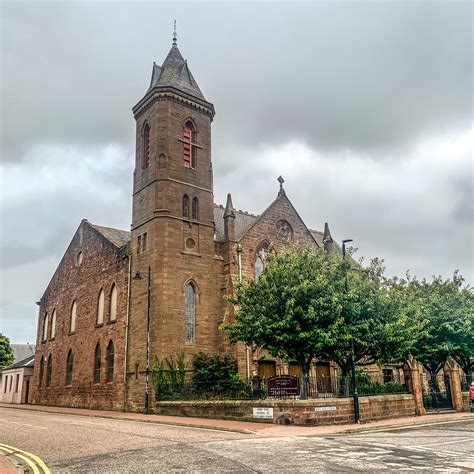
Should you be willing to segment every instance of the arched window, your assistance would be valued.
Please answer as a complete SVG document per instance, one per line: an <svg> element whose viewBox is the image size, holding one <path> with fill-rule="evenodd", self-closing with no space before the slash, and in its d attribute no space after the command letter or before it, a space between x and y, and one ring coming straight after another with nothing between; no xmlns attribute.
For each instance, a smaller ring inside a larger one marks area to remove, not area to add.
<svg viewBox="0 0 474 474"><path fill-rule="evenodd" d="M97 343L96 350L95 348L94 365L94 383L96 384L100 383L101 369L101 350L100 343Z"/></svg>
<svg viewBox="0 0 474 474"><path fill-rule="evenodd" d="M268 243L265 243L261 244L256 253L255 266L255 278L258 279L264 271L267 257L269 249Z"/></svg>
<svg viewBox="0 0 474 474"><path fill-rule="evenodd" d="M195 293L196 293L194 284L190 282L185 286L185 342L189 343L193 343L195 340Z"/></svg>
<svg viewBox="0 0 474 474"><path fill-rule="evenodd" d="M104 313L105 297L103 289L101 289L99 293L97 311L97 324L99 325L103 324L104 320Z"/></svg>
<svg viewBox="0 0 474 474"><path fill-rule="evenodd" d="M56 311L54 308L52 313L51 320L51 339L54 339L56 334Z"/></svg>
<svg viewBox="0 0 474 474"><path fill-rule="evenodd" d="M70 385L72 384L73 376L73 366L74 362L72 349L70 349L68 353L67 359L66 370L66 385Z"/></svg>
<svg viewBox="0 0 474 474"><path fill-rule="evenodd" d="M71 333L75 332L76 326L76 316L77 308L76 301L73 301L72 307L71 307L70 326L70 331Z"/></svg>
<svg viewBox="0 0 474 474"><path fill-rule="evenodd" d="M111 321L115 321L117 316L117 291L115 283L112 286L110 296L110 309L109 320Z"/></svg>
<svg viewBox="0 0 474 474"><path fill-rule="evenodd" d="M142 168L146 168L149 166L150 160L151 151L150 148L150 126L147 121L143 127L142 136Z"/></svg>
<svg viewBox="0 0 474 474"><path fill-rule="evenodd" d="M51 353L48 358L47 365L46 382L46 386L49 387L51 386L52 372L52 358Z"/></svg>
<svg viewBox="0 0 474 474"><path fill-rule="evenodd" d="M107 348L107 382L109 382L113 381L114 371L114 345L112 341L110 341Z"/></svg>
<svg viewBox="0 0 474 474"><path fill-rule="evenodd" d="M42 341L46 341L48 336L48 314L46 313L43 320L43 328Z"/></svg>
<svg viewBox="0 0 474 474"><path fill-rule="evenodd" d="M197 161L197 134L194 126L191 121L187 121L183 129L183 157L185 167L195 168Z"/></svg>
<svg viewBox="0 0 474 474"><path fill-rule="evenodd" d="M44 357L42 356L40 360L39 378L38 382L38 386L41 387L43 383L44 375Z"/></svg>
<svg viewBox="0 0 474 474"><path fill-rule="evenodd" d="M195 220L199 220L199 201L197 197L194 197L192 201L192 219Z"/></svg>
<svg viewBox="0 0 474 474"><path fill-rule="evenodd" d="M183 198L182 209L182 213L183 217L188 218L189 218L189 196L186 194L184 194Z"/></svg>

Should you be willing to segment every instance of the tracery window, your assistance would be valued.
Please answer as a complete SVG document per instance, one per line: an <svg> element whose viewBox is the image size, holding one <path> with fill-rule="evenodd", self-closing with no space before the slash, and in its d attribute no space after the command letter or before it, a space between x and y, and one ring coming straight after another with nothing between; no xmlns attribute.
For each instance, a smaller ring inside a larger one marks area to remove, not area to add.
<svg viewBox="0 0 474 474"><path fill-rule="evenodd" d="M147 121L143 128L142 137L143 141L142 158L142 168L146 168L149 166L150 160L151 151L150 148L150 126Z"/></svg>
<svg viewBox="0 0 474 474"><path fill-rule="evenodd" d="M185 167L194 168L196 167L197 159L197 134L195 128L191 122L192 121L187 121L183 129L183 158Z"/></svg>
<svg viewBox="0 0 474 474"><path fill-rule="evenodd" d="M186 194L184 194L183 198L182 209L182 213L183 217L188 218L189 218L189 196Z"/></svg>
<svg viewBox="0 0 474 474"><path fill-rule="evenodd" d="M71 308L70 325L70 331L71 333L75 332L76 326L76 316L77 308L76 301L74 301Z"/></svg>
<svg viewBox="0 0 474 474"><path fill-rule="evenodd" d="M95 351L94 360L94 383L96 384L100 383L101 367L101 350L100 343L97 343Z"/></svg>
<svg viewBox="0 0 474 474"><path fill-rule="evenodd" d="M255 278L258 279L264 271L267 257L269 249L267 243L263 243L265 244L260 245L256 253L255 266Z"/></svg>
<svg viewBox="0 0 474 474"><path fill-rule="evenodd" d="M117 316L117 289L115 283L112 286L110 296L110 308L109 321L115 321Z"/></svg>
<svg viewBox="0 0 474 474"><path fill-rule="evenodd" d="M185 287L185 342L190 343L195 343L195 306L196 294L195 286L190 281Z"/></svg>
<svg viewBox="0 0 474 474"><path fill-rule="evenodd" d="M74 361L72 349L70 349L68 353L66 367L66 385L70 385L72 384L73 376L73 367Z"/></svg>
<svg viewBox="0 0 474 474"><path fill-rule="evenodd" d="M48 358L47 365L46 382L46 386L49 387L51 386L52 372L52 358L51 353Z"/></svg>
<svg viewBox="0 0 474 474"><path fill-rule="evenodd" d="M105 297L103 289L101 289L99 293L97 311L97 324L99 325L103 324L104 320L104 315Z"/></svg>
<svg viewBox="0 0 474 474"><path fill-rule="evenodd" d="M50 334L51 339L54 339L56 334L56 311L54 308L52 313L51 320L51 336Z"/></svg>
<svg viewBox="0 0 474 474"><path fill-rule="evenodd" d="M110 341L107 348L107 382L109 382L113 381L114 371L114 345L112 341Z"/></svg>
<svg viewBox="0 0 474 474"><path fill-rule="evenodd" d="M199 220L199 201L197 197L194 197L192 201L192 219L195 220Z"/></svg>

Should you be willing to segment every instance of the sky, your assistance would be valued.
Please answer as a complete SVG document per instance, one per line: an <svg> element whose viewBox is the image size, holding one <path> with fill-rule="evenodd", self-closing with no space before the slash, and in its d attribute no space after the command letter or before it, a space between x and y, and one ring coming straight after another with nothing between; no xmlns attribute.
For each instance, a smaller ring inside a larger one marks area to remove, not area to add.
<svg viewBox="0 0 474 474"><path fill-rule="evenodd" d="M448 279L456 268L473 284L473 5L470 1L375 1L367 2L155 2L55 2L1 1L1 82L0 331L16 343L35 343L39 300L81 220L124 229L130 229L135 125L131 110L148 89L153 61L161 64L172 45L173 19L177 19L178 45L207 100L216 106L212 140L215 202L224 204L226 193L232 192L234 207L260 214L278 193L277 176L284 176L286 193L310 228L322 230L327 221L336 240L353 238L358 256L384 258L388 276L410 274L428 278L436 273Z"/></svg>

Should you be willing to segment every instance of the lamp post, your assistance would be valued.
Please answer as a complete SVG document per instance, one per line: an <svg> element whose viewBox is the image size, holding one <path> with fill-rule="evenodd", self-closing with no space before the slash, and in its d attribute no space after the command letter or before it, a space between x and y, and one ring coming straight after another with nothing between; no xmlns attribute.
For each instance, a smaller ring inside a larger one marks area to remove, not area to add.
<svg viewBox="0 0 474 474"><path fill-rule="evenodd" d="M355 367L355 360L354 339L351 333L351 371L352 381L353 395L354 417L355 423L359 423L360 418L359 405L357 386L356 374ZM342 248L343 258L345 261L346 255L346 243L350 242L354 239L346 239L342 241ZM344 287L346 295L349 291L348 282L348 275L346 270L345 279L345 285Z"/></svg>
<svg viewBox="0 0 474 474"><path fill-rule="evenodd" d="M144 414L148 413L149 407L149 383L150 361L150 337L151 309L151 266L148 266L147 291L147 326L146 349L146 359L145 382ZM136 272L134 279L137 280L141 279L142 277L140 272Z"/></svg>

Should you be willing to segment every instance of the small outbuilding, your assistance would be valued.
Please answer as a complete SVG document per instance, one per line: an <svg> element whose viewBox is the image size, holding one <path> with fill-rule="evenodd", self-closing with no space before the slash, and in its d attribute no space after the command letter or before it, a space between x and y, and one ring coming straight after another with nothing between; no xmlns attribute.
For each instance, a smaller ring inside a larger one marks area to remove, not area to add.
<svg viewBox="0 0 474 474"><path fill-rule="evenodd" d="M29 402L30 386L33 377L34 361L34 354L24 359L17 362L7 367L3 368L2 373L0 391L0 402L5 403L11 403L20 404Z"/></svg>

